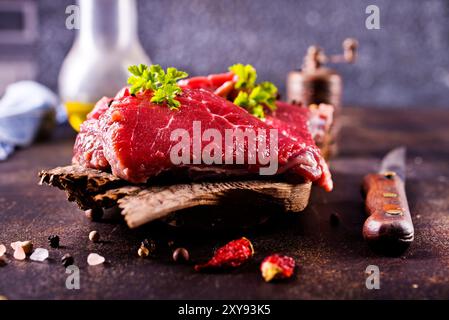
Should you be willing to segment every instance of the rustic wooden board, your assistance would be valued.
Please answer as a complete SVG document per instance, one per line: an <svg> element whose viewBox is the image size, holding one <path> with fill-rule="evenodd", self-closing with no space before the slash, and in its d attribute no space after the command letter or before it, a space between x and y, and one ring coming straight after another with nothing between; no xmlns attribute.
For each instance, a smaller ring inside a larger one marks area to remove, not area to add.
<svg viewBox="0 0 449 320"><path fill-rule="evenodd" d="M65 191L69 201L75 201L81 209L85 210L97 207L109 207L114 204L106 201L111 201L112 195L105 199L94 199L97 195L105 193L109 190L124 186L127 182L120 179L109 173L97 170L84 168L80 166L71 165L69 166L59 167L49 170L39 171L40 185L45 183ZM116 198L124 193L117 193ZM127 192L126 188L124 191Z"/></svg>
<svg viewBox="0 0 449 320"><path fill-rule="evenodd" d="M200 206L215 206L238 207L241 201L254 203L254 207L267 206L271 207L275 206L286 212L300 212L307 206L311 189L311 183L293 184L284 182L255 180L220 182L198 182L178 184L163 186L131 185L111 174L92 169L87 169L77 166L69 165L39 172L40 184L45 183L66 191L69 201L74 201L84 210L99 207L109 208L118 205L122 212L129 227L134 228L149 222L166 217L175 212L185 209Z"/></svg>

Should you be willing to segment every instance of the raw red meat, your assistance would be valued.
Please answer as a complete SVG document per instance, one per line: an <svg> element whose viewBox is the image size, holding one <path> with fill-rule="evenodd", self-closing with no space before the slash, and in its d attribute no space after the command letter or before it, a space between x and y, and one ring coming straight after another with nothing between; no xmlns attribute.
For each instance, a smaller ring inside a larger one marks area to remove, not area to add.
<svg viewBox="0 0 449 320"><path fill-rule="evenodd" d="M80 133L75 148L75 162L95 167L102 151L115 175L134 183L143 183L163 172L177 169L181 166L173 164L170 158L170 150L178 142L170 140L170 135L173 130L181 128L187 130L193 137L193 121L201 121L201 133L210 128L217 129L222 133L227 129L272 129L274 127L250 115L247 111L204 89L184 89L178 99L181 103L180 110L170 110L167 106L150 103L151 92L140 93L135 96L125 95L115 100L103 115L99 116L98 126L88 120L83 126L84 130ZM332 185L326 165L306 128L301 139L298 134L295 139L280 133L278 144L278 174L288 173L289 178L298 181L318 181L326 190L332 190ZM242 165L209 165L199 164L183 165L190 170L215 170L227 175L256 174L261 166L258 162L252 166L246 162ZM83 135L92 126L91 134L100 144L97 150ZM201 142L201 150L210 142ZM80 161L86 154L87 149L87 160ZM248 147L246 142L242 148ZM224 151L221 156L224 160ZM88 141L86 149L85 141Z"/></svg>
<svg viewBox="0 0 449 320"><path fill-rule="evenodd" d="M104 170L110 169L109 163L104 156L103 150L102 135L99 126L98 120L101 115L106 112L114 99L119 99L130 95L128 87L124 87L118 92L114 98L102 97L96 104L91 112L87 115L86 120L80 127L80 131L77 136L74 146L74 155L72 159L72 163L80 165L89 168Z"/></svg>
<svg viewBox="0 0 449 320"><path fill-rule="evenodd" d="M186 79L180 80L179 83L180 87L185 88L198 89L202 88L210 91L214 91L226 82L234 80L234 75L231 71L226 73L216 74L212 74L208 76L203 76L193 77Z"/></svg>
<svg viewBox="0 0 449 320"><path fill-rule="evenodd" d="M334 106L322 104L313 108L298 105L294 105L280 101L276 101L277 109L273 111L265 109L266 117L263 121L270 126L278 128L281 134L295 141L304 141L310 145L315 145L315 143L323 143L324 137L329 131L333 121ZM184 88L202 88L223 96L227 96L221 94L227 83L231 82L233 73L212 74L206 77L195 77L182 80L179 84ZM320 184L327 186L327 189L332 189L332 179L327 165L321 157L319 161L324 173L322 176ZM216 79L212 82L210 79Z"/></svg>
<svg viewBox="0 0 449 320"><path fill-rule="evenodd" d="M103 146L101 138L101 133L99 129L99 118L109 107L109 105L112 100L111 98L104 97L96 103L94 108L87 116L87 120L81 124L79 133L77 136L74 147L74 155L71 162L88 168L93 168L103 170L109 169L109 164L104 155L103 150Z"/></svg>
<svg viewBox="0 0 449 320"><path fill-rule="evenodd" d="M87 119L97 119L108 109L109 105L113 100L113 98L105 97L103 97L96 103L92 111L87 115Z"/></svg>
<svg viewBox="0 0 449 320"><path fill-rule="evenodd" d="M306 127L315 143L322 142L325 135L329 132L333 119L334 106L323 104L315 105L311 107L307 108L303 106L295 104L291 104L281 101L277 101L276 104L277 107L275 111L266 110L266 117L265 122L273 126L281 126L283 130L282 132L291 137L297 135L301 137L301 139L307 139L309 135L304 135L305 129Z"/></svg>
<svg viewBox="0 0 449 320"><path fill-rule="evenodd" d="M315 141L319 141L328 129L332 121L333 107L329 105L321 104L313 109L291 104L281 101L277 101L276 104L277 107L275 111L266 110L266 117L263 121L269 125L278 128L281 134L293 140L299 142L303 141L310 145L315 145ZM324 159L321 156L319 160L323 173L321 179L318 183L327 187L327 189L332 189L333 184L330 172Z"/></svg>
<svg viewBox="0 0 449 320"><path fill-rule="evenodd" d="M293 132L298 123L301 126L304 122L308 122L308 127L313 139L317 143L322 143L325 135L329 131L333 121L333 117L334 107L330 105L322 104L313 108L307 108L310 106L291 105L278 101L278 110L271 116L291 124ZM235 75L231 72L228 73L214 74L189 78L180 81L179 85L184 88L202 88L224 97L230 94L235 83ZM304 130L300 127L296 133L301 134ZM266 110L266 113L270 113L270 110Z"/></svg>

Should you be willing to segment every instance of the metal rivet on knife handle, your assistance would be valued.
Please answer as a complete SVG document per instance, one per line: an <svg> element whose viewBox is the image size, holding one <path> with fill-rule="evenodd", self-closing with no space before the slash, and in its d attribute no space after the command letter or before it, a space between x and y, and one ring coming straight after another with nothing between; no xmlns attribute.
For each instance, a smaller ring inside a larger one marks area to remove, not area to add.
<svg viewBox="0 0 449 320"><path fill-rule="evenodd" d="M388 198L397 198L398 196L398 194L397 193L389 192L385 192L384 194L383 192L383 197Z"/></svg>
<svg viewBox="0 0 449 320"><path fill-rule="evenodd" d="M397 174L393 171L387 171L383 173L384 176L389 179L391 179Z"/></svg>
<svg viewBox="0 0 449 320"><path fill-rule="evenodd" d="M403 213L403 211L399 209L390 209L392 210L387 210L386 213L390 215L402 215Z"/></svg>

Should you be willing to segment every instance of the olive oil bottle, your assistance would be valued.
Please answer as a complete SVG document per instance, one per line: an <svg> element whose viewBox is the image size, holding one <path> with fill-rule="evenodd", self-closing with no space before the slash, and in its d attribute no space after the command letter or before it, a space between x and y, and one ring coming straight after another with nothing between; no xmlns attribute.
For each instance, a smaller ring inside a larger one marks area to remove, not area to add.
<svg viewBox="0 0 449 320"><path fill-rule="evenodd" d="M66 108L69 122L74 129L78 131L80 126L97 101L104 96L113 96L125 85L129 74L127 70L129 65L142 63L148 65L152 63L144 51L139 41L137 29L137 9L135 0L78 0L80 26L73 45L63 63L59 76L59 93Z"/></svg>

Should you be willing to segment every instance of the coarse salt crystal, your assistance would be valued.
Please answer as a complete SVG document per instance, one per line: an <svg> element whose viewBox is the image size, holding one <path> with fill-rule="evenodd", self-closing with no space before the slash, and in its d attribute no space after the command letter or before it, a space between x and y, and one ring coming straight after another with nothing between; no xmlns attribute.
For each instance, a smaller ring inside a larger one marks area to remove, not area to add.
<svg viewBox="0 0 449 320"><path fill-rule="evenodd" d="M26 255L31 254L33 247L33 245L31 241L17 241L12 243L11 242L11 247L15 250L17 250L18 247L21 247L25 253Z"/></svg>
<svg viewBox="0 0 449 320"><path fill-rule="evenodd" d="M0 244L0 257L2 257L6 252L6 247L2 244Z"/></svg>
<svg viewBox="0 0 449 320"><path fill-rule="evenodd" d="M12 249L14 250L18 249L16 248L21 245L22 241L15 241L17 242L13 242L10 244Z"/></svg>
<svg viewBox="0 0 449 320"><path fill-rule="evenodd" d="M16 260L23 260L27 257L26 256L25 252L21 246L17 246L15 250L13 255Z"/></svg>
<svg viewBox="0 0 449 320"><path fill-rule="evenodd" d="M88 264L92 266L98 265L103 263L105 262L105 258L96 253L92 253L88 255L87 260Z"/></svg>
<svg viewBox="0 0 449 320"><path fill-rule="evenodd" d="M48 258L49 254L48 250L43 248L37 248L30 257L31 260L36 261L42 262L46 260Z"/></svg>

